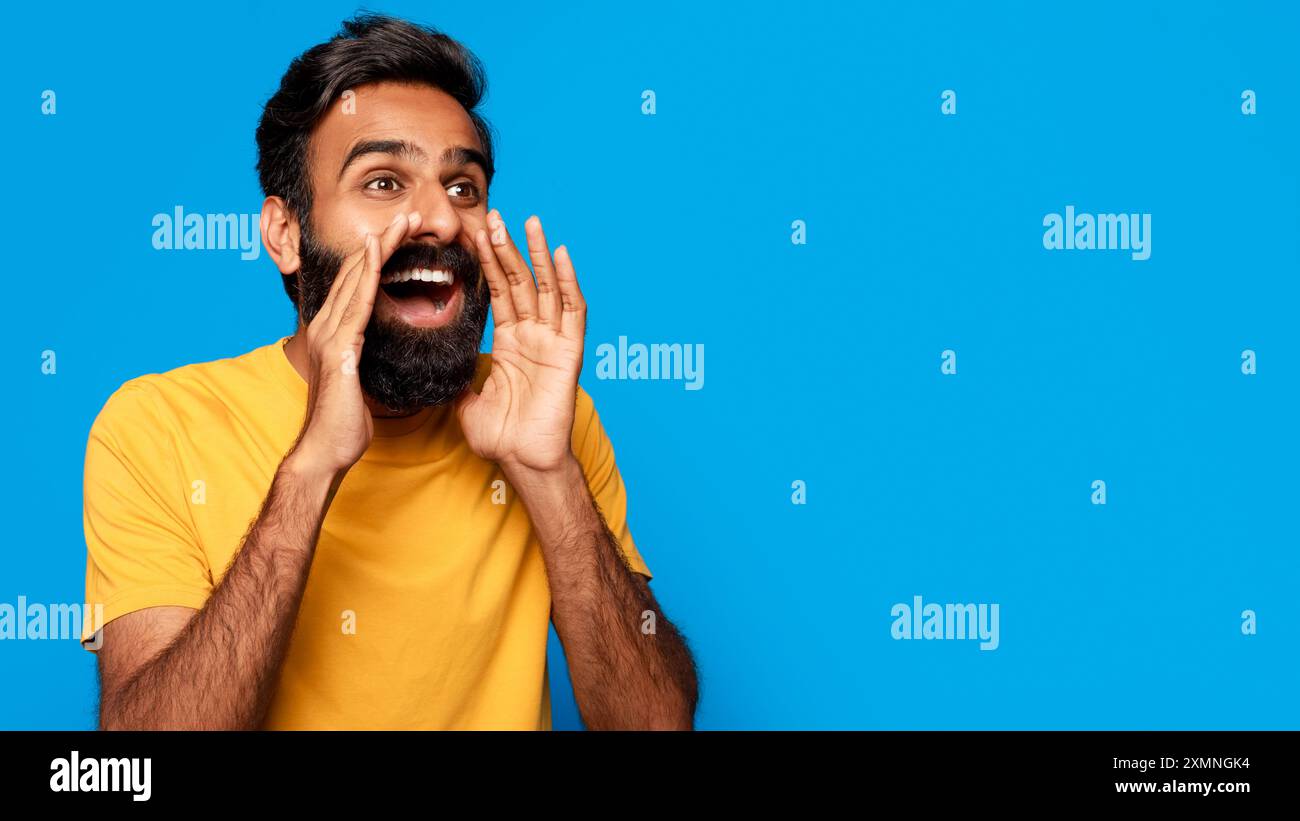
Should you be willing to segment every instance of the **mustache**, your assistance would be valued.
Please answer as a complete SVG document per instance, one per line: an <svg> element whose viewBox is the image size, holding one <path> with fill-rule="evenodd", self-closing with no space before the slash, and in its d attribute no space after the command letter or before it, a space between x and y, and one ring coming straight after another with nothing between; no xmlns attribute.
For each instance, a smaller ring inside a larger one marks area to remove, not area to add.
<svg viewBox="0 0 1300 821"><path fill-rule="evenodd" d="M381 274L398 273L416 268L441 269L450 272L458 282L462 282L469 286L477 286L481 271L478 256L459 244L455 243L442 247L424 243L411 243L399 247L382 267Z"/></svg>

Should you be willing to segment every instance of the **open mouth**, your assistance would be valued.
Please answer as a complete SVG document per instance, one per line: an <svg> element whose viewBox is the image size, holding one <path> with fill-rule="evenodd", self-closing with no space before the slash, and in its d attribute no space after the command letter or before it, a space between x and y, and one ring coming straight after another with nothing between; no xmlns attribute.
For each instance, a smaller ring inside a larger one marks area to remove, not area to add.
<svg viewBox="0 0 1300 821"><path fill-rule="evenodd" d="M449 322L459 307L462 284L449 268L412 267L405 270L384 273L380 280L380 289L392 304L395 312L409 324L425 327L432 327Z"/></svg>

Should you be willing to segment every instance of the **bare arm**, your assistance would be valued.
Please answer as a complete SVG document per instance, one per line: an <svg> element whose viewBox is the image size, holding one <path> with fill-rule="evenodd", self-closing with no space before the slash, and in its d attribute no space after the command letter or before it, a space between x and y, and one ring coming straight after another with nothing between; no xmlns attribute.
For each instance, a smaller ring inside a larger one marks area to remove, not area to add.
<svg viewBox="0 0 1300 821"><path fill-rule="evenodd" d="M253 729L264 720L289 643L326 510L345 474L367 449L373 435L373 421L362 394L356 369L377 290L381 266L406 235L420 226L419 215L400 214L379 239L368 235L363 247L346 260L319 312L300 333L304 336L310 371L307 409L300 437L278 468L261 509L222 580L197 614L186 608L152 608L123 616L105 625L100 658L101 683L100 726L105 729L176 728L213 729Z"/></svg>
<svg viewBox="0 0 1300 821"><path fill-rule="evenodd" d="M532 217L525 223L532 275L495 209L487 220L493 234L482 231L475 237L480 261L490 290L495 324L491 369L480 393L467 392L457 404L459 418L469 444L477 454L498 463L527 508L542 549L552 595L552 617L568 658L576 699L588 728L691 728L697 693L696 671L684 640L661 613L645 579L632 572L596 507L572 447L577 382L582 363L586 308L567 249L560 245L552 259L539 219ZM655 631L642 632L647 610L653 613Z"/></svg>
<svg viewBox="0 0 1300 821"><path fill-rule="evenodd" d="M185 608L155 608L131 613L104 626L104 645L100 652L101 694L100 729L252 729L260 726L272 696L278 672L287 649L331 490L331 477L304 472L290 457L280 466L263 507L226 574L202 609L190 618Z"/></svg>
<svg viewBox="0 0 1300 821"><path fill-rule="evenodd" d="M552 595L552 619L564 647L576 700L584 722L589 729L692 729L698 691L695 666L684 639L662 611L643 576L631 570L591 496L580 466L575 459L559 475L523 478L516 474L510 481L526 505L541 545Z"/></svg>

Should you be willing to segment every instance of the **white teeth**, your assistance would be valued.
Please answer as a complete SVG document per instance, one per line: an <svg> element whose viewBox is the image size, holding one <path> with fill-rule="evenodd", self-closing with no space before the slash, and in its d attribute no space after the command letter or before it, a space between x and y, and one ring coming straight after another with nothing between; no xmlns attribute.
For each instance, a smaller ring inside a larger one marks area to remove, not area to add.
<svg viewBox="0 0 1300 821"><path fill-rule="evenodd" d="M442 270L415 269L391 274L386 274L381 277L381 284L388 284L406 282L411 280L435 283L450 284L454 283L454 277L450 272Z"/></svg>

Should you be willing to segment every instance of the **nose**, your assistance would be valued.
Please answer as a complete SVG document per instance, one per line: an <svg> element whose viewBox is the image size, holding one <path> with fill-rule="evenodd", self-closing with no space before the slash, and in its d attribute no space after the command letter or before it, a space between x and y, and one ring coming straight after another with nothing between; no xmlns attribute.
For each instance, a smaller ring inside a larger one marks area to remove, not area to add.
<svg viewBox="0 0 1300 821"><path fill-rule="evenodd" d="M427 191L411 201L411 210L418 211L422 219L419 229L409 238L413 241L445 246L455 241L462 228L461 214L453 204L444 189L430 186Z"/></svg>

